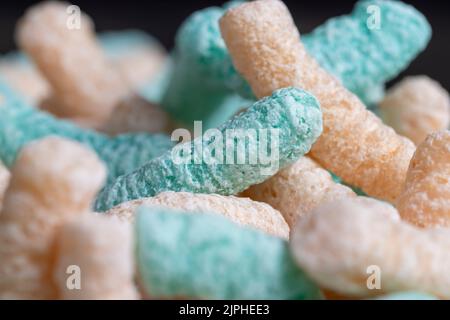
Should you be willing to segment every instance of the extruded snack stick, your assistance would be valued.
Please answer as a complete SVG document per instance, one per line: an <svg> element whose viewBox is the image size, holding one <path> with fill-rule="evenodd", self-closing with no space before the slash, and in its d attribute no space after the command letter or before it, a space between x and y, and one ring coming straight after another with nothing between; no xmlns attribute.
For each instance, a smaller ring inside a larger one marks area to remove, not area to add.
<svg viewBox="0 0 450 320"><path fill-rule="evenodd" d="M166 52L156 39L145 33L138 30L114 31L103 32L98 35L98 40L101 47L108 59L114 67L118 68L125 80L131 84L133 88L138 89L143 85L153 81L161 71L166 61ZM12 52L0 58L0 72L4 78L15 90L26 96L32 105L39 105L41 101L48 97L50 93L50 89L48 83L35 68L30 61L23 53L17 52Z"/></svg>
<svg viewBox="0 0 450 320"><path fill-rule="evenodd" d="M0 299L53 299L57 298L56 287L51 278L54 236L58 227L66 221L89 211L94 197L102 185L106 174L105 169L94 153L77 143L55 137L50 137L32 143L23 149L11 171L11 181L4 198L3 207L0 216Z"/></svg>
<svg viewBox="0 0 450 320"><path fill-rule="evenodd" d="M195 65L197 70L203 77L202 85L207 84L212 87L217 88L222 88L226 91L231 92L239 92L244 98L251 99L255 99L250 87L244 78L236 71L224 41L221 36L219 24L220 19L227 9L238 6L246 1L229 1L222 7L210 7L196 12L187 19L180 31L178 40L180 49L184 51ZM202 37L197 37L200 32Z"/></svg>
<svg viewBox="0 0 450 320"><path fill-rule="evenodd" d="M309 56L299 40L299 33L286 6L279 0L259 0L229 9L220 22L222 33L233 60L235 66L249 82L257 97L267 96L280 87L296 86L312 92L320 101L324 116L324 131L312 149L312 156L327 169L335 173L346 182L361 188L368 194L385 200L394 201L399 194L406 175L409 162L415 149L411 141L398 135L390 128L382 124L381 120L366 109L359 99L344 88L336 79L321 68L313 58Z"/></svg>
<svg viewBox="0 0 450 320"><path fill-rule="evenodd" d="M449 93L437 82L426 76L416 76L412 77L407 77L390 89L384 99L380 104L380 112L384 122L395 129L397 133L411 139L417 145L424 141L428 134L436 131L448 129L450 122L450 100Z"/></svg>
<svg viewBox="0 0 450 320"><path fill-rule="evenodd" d="M218 215L179 213L157 207L141 208L138 212L135 227L137 235L137 254L139 281L143 286L147 294L156 298L168 298L181 297L211 299L316 299L320 297L320 291L295 265L289 252L288 245L285 241L248 228L241 227Z"/></svg>
<svg viewBox="0 0 450 320"><path fill-rule="evenodd" d="M62 118L69 118L84 126L98 129L112 134L133 131L158 131L167 125L167 120L164 114L153 105L147 103L147 108L141 108L135 112L140 112L140 117L146 119L146 126L140 127L141 122L135 123L126 118L120 126L109 124L116 108L123 108L124 98L128 99L127 103L131 104L126 110L133 110L134 99L139 99L132 91L131 86L121 75L108 59L96 41L92 19L81 13L79 24L71 26L70 21L76 17L70 16L67 11L69 4L50 1L36 5L29 9L19 23L17 38L19 44L32 58L35 63L50 84L53 96L44 104L49 111ZM159 114L156 122L154 114Z"/></svg>
<svg viewBox="0 0 450 320"><path fill-rule="evenodd" d="M363 297L403 291L418 291L431 294L441 298L450 298L450 279L448 272L450 265L450 234L445 229L420 229L398 219L392 219L381 213L379 206L372 206L347 198L320 206L309 215L300 220L291 233L291 248L296 261L310 277L323 287L348 295ZM371 270L380 270L380 289L372 291L368 285L371 275L376 275Z"/></svg>
<svg viewBox="0 0 450 320"><path fill-rule="evenodd" d="M0 103L1 116L0 121L0 159L10 168L21 148L31 141L43 138L50 135L56 135L77 141L93 149L108 167L108 179L111 180L121 175L131 172L148 161L160 155L171 148L173 144L167 136L159 134L125 134L111 138L91 130L81 128L67 121L55 119L50 115L31 107L0 81L0 96L4 97Z"/></svg>
<svg viewBox="0 0 450 320"><path fill-rule="evenodd" d="M296 221L314 208L322 203L343 197L352 197L356 194L348 187L338 183L334 182L329 172L320 167L315 161L307 157L302 157L293 164L281 170L274 176L260 184L252 186L241 194L254 200L265 202L281 212L291 228L294 226Z"/></svg>
<svg viewBox="0 0 450 320"><path fill-rule="evenodd" d="M78 219L64 223L59 229L55 238L56 252L56 261L53 273L54 280L59 290L59 299L101 299L128 300L137 299L138 295L133 281L134 269L133 239L130 225L113 218L95 215L89 212ZM79 283L70 283L74 286L79 284L78 288L68 287L68 270L74 267L74 272L80 271Z"/></svg>
<svg viewBox="0 0 450 320"><path fill-rule="evenodd" d="M398 200L397 207L402 218L403 219L420 227L450 227L450 131L446 130L432 134L423 142L418 147L410 164L407 177L403 191Z"/></svg>
<svg viewBox="0 0 450 320"><path fill-rule="evenodd" d="M237 99L238 96L222 84L223 79L230 78L229 70L233 70L231 59L224 60L224 55L228 55L219 31L218 20L226 10L219 7L212 7L196 12L188 17L179 29L175 40L174 69L162 101L162 105L167 112L178 121L187 125L192 126L193 121L200 120L204 121L205 128L221 125L246 104ZM235 79L229 79L228 82L237 81L246 82L234 71ZM239 83L235 87L241 87L243 83ZM214 77L209 74L215 72Z"/></svg>
<svg viewBox="0 0 450 320"><path fill-rule="evenodd" d="M281 168L293 162L308 151L322 131L322 123L320 107L316 99L305 91L294 88L276 90L271 96L257 102L251 107L233 118L214 131L214 135L208 136L208 130L203 136L179 145L133 172L118 178L113 182L107 185L99 195L96 204L96 210L105 211L120 203L139 198L153 196L163 191L183 191L197 193L213 193L225 195L230 195L238 193L246 189L251 185L262 182ZM236 161L229 161L230 157L225 154L232 155L232 159L239 156L234 147L234 138L230 143L223 138L236 133L239 139L245 138L245 132L257 129L259 133L255 140L247 143L248 156L240 164ZM271 155L277 155L276 163L267 166L262 163L260 155L255 154L268 146ZM179 163L173 160L181 153L193 155L190 161L183 161ZM207 155L222 151L224 157L209 163ZM276 146L270 146L264 145L264 140L275 142ZM268 139L262 139L262 129L269 135ZM249 160L256 157L257 161L253 163ZM275 138L275 131L278 136L278 142ZM202 153L197 152L201 146Z"/></svg>
<svg viewBox="0 0 450 320"><path fill-rule="evenodd" d="M157 206L189 212L204 213L215 213L224 216L239 225L245 226L256 229L271 235L285 239L289 239L289 227L279 211L274 209L265 203L253 201L248 199L231 196L224 196L213 194L197 194L185 192L163 192L152 198L142 198L123 203L106 212L106 215L114 216L126 221L133 221L135 216L136 210L141 206Z"/></svg>
<svg viewBox="0 0 450 320"><path fill-rule="evenodd" d="M400 1L371 0L357 1L351 14L332 18L308 34L302 36L302 41L308 53L316 59L321 67L338 78L346 88L367 102L373 103L380 99L380 86L392 79L405 69L409 64L427 45L431 36L431 28L425 17L413 7Z"/></svg>
<svg viewBox="0 0 450 320"><path fill-rule="evenodd" d="M88 16L81 13L79 25L70 26L69 22L72 17L66 11L70 4L51 1L39 4L28 9L18 26L17 40L20 45L31 57L52 87L53 94L58 97L58 101L61 105L61 116L86 119L94 124L101 123L107 120L114 107L127 92L127 88L116 69L112 67L101 49L96 43L93 22Z"/></svg>

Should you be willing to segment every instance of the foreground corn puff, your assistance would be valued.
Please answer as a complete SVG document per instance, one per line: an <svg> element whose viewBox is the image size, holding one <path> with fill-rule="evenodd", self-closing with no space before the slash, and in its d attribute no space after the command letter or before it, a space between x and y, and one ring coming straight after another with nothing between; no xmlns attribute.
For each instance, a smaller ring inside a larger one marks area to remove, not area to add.
<svg viewBox="0 0 450 320"><path fill-rule="evenodd" d="M55 137L49 137L30 144L22 150L11 170L11 181L4 197L3 208L0 215L0 298L15 299L53 299L57 297L57 289L51 278L54 253L54 237L57 229L66 221L89 211L93 198L103 184L106 173L103 165L93 153L78 143Z"/></svg>
<svg viewBox="0 0 450 320"><path fill-rule="evenodd" d="M430 134L427 139L419 145L410 165L404 189L398 201L397 206L402 219L421 227L450 227L450 131L447 130Z"/></svg>
<svg viewBox="0 0 450 320"><path fill-rule="evenodd" d="M347 295L357 297L367 297L402 291L417 291L448 299L450 298L450 278L448 274L450 267L450 233L444 229L419 229L391 214L381 214L388 209L384 206L373 205L374 201L362 203L351 198L347 198L325 204L317 208L298 222L291 234L291 249L298 264L322 287Z"/></svg>
<svg viewBox="0 0 450 320"><path fill-rule="evenodd" d="M286 222L280 213L265 203L253 201L249 199L240 198L232 196L223 196L215 194L199 194L184 192L170 192L163 192L152 198L142 198L123 203L113 208L106 212L107 215L115 216L127 221L134 220L136 210L141 206L157 206L180 210L187 212L206 213L216 213L222 215L237 224L254 228L271 235L286 239L289 239L289 228Z"/></svg>
<svg viewBox="0 0 450 320"><path fill-rule="evenodd" d="M400 193L409 163L415 148L411 141L396 134L392 128L385 126L377 116L367 110L357 97L345 89L339 81L321 68L318 64L307 52L299 40L299 33L287 8L280 0L261 0L244 4L228 10L220 21L222 34L232 57L235 67L249 82L256 96L261 97L269 95L275 90L281 87L292 86L303 88L313 93L318 99L323 110L324 131L312 148L311 155L326 169L331 171L350 184L361 188L369 195L394 202Z"/></svg>
<svg viewBox="0 0 450 320"><path fill-rule="evenodd" d="M179 297L203 299L315 299L320 298L320 291L300 269L296 267L290 255L287 242L255 230L239 226L218 215L178 213L167 209L156 207L141 207L137 215L135 227L137 246L138 279L147 294L155 298L170 298Z"/></svg>

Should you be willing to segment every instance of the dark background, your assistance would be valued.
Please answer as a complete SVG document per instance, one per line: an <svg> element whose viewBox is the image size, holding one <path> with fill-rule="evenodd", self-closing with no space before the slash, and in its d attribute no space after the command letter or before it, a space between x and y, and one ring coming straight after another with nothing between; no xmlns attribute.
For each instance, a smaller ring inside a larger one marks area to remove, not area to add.
<svg viewBox="0 0 450 320"><path fill-rule="evenodd" d="M177 28L186 17L192 12L208 6L220 5L226 1L212 0L146 0L131 0L123 1L101 0L73 0L72 3L79 5L82 10L90 15L95 21L97 30L103 30L133 28L143 29L156 37L169 49L173 46L173 41ZM425 74L437 80L448 90L450 89L450 77L448 59L450 59L450 0L404 0L417 8L427 17L433 28L433 37L428 47L411 65L401 77L407 74L415 75L420 74ZM285 0L296 21L301 33L307 33L330 17L345 14L350 12L355 1L347 0ZM39 1L27 0L1 0L0 5L0 54L15 48L13 37L15 23L27 7Z"/></svg>

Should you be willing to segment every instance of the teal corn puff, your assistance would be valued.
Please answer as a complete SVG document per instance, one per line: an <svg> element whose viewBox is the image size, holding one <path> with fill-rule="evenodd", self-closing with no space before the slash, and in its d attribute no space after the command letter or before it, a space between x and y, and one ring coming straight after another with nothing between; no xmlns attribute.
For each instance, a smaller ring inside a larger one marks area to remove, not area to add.
<svg viewBox="0 0 450 320"><path fill-rule="evenodd" d="M358 2L351 14L330 19L311 33L302 37L302 41L309 52L319 63L323 68L340 79L345 87L359 96L366 96L369 89L383 84L396 76L407 67L412 60L425 48L431 38L431 28L425 17L413 7L400 1L373 0Z"/></svg>
<svg viewBox="0 0 450 320"><path fill-rule="evenodd" d="M29 106L8 87L0 81L0 158L7 166L11 166L22 147L32 141L51 135L56 135L74 140L91 147L108 166L108 178L112 179L132 171L148 161L158 156L174 145L166 135L158 134L124 134L113 138L87 129L83 129L67 121L56 119L51 115Z"/></svg>
<svg viewBox="0 0 450 320"><path fill-rule="evenodd" d="M215 84L207 84L202 79L207 71L209 66L207 66L215 61L209 57L201 54L204 51L209 52L211 47L217 53L211 56L220 63L223 61L220 51L215 46L214 39L220 38L220 33L217 26L216 31L210 34L211 26L217 22L224 10L214 7L206 9L206 17L201 14L195 13L184 22L177 33L175 41L175 51L173 54L174 65L167 89L162 100L162 107L175 119L186 124L191 125L194 120L204 120L212 109L223 103L229 93L227 89L222 86ZM210 16L215 18L207 20Z"/></svg>
<svg viewBox="0 0 450 320"><path fill-rule="evenodd" d="M169 83L161 102L164 109L176 120L191 126L194 120L203 120L206 128L218 126L228 119L240 106L235 90L245 93L247 98L252 98L251 89L245 81L235 70L224 42L221 37L218 21L226 10L217 6L194 12L182 25L176 34L173 72L170 78ZM223 82L227 83L226 87Z"/></svg>
<svg viewBox="0 0 450 320"><path fill-rule="evenodd" d="M437 298L429 294L418 292L397 292L399 293L395 293L374 298L373 300L438 300Z"/></svg>
<svg viewBox="0 0 450 320"><path fill-rule="evenodd" d="M206 120L211 109L215 109L222 104L226 100L228 93L221 88L210 88L206 86L202 86L198 78L199 74L190 70L192 69L187 62L182 62L184 61L175 53L173 71L169 83L163 96L161 102L162 108L175 120L188 126L192 126L194 120Z"/></svg>
<svg viewBox="0 0 450 320"><path fill-rule="evenodd" d="M319 289L295 264L290 255L287 242L254 230L236 225L224 217L207 214L200 215L175 211L157 207L141 207L138 211L135 225L137 262L139 279L148 295L154 298L172 298L177 297L215 299L317 299L321 297Z"/></svg>
<svg viewBox="0 0 450 320"><path fill-rule="evenodd" d="M225 195L235 194L244 190L251 185L262 182L279 169L291 163L309 151L312 145L322 132L322 115L318 101L315 97L303 90L295 88L286 88L275 91L272 95L255 103L249 108L228 121L214 131L215 135L208 136L210 131L192 141L177 145L174 149L151 161L132 173L120 177L105 187L97 198L96 207L97 211L104 211L123 202L143 197L153 196L163 191L182 191L198 193L213 193ZM242 135L249 156L243 155L234 148L234 140L222 139L231 133L245 134L254 129L256 141L250 142ZM260 150L266 147L264 140L270 141L270 147L267 145L268 154L276 156L273 162L264 164L256 149ZM209 156L221 152L223 156L231 150L231 158L227 154L227 161L221 160L214 162L209 161ZM192 161L181 163L174 161L179 154L194 155ZM230 163L228 160L243 157L245 161ZM254 164L246 160L259 158ZM270 137L266 136L270 130ZM265 131L265 139L262 138ZM197 152L201 148L203 152Z"/></svg>
<svg viewBox="0 0 450 320"><path fill-rule="evenodd" d="M202 75L207 75L209 81L208 86L221 88L224 81L231 83L235 80L237 83L236 88L241 87L245 80L238 75L235 71L226 46L222 39L218 22L226 10L220 7L211 7L193 13L190 17L188 17L179 30L176 37L176 42L178 49L184 58L186 58L195 63L193 67Z"/></svg>
<svg viewBox="0 0 450 320"><path fill-rule="evenodd" d="M218 22L228 8L241 4L244 1L233 1L225 4L223 8L219 7L212 7L197 11L187 18L179 30L176 40L180 53L191 62L190 68L199 73L202 84L212 88L228 89L232 92L237 91L246 98L255 99L251 89L244 78L235 70L233 63L225 43L222 38Z"/></svg>

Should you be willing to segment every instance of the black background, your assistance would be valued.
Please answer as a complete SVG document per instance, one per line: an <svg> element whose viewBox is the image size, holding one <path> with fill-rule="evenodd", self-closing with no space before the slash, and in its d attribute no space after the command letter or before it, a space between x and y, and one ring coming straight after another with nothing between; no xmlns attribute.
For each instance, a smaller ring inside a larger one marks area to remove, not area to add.
<svg viewBox="0 0 450 320"><path fill-rule="evenodd" d="M210 306L219 307L225 304L239 304L243 305L268 304L270 308L270 315L235 315L231 317L217 314L208 319L258 319L262 320L269 319L288 319L298 314L313 314L315 318L344 318L349 320L358 319L384 319L387 314L405 318L419 317L424 318L430 316L430 311L448 313L449 301L405 301L383 300L339 301L334 300L312 301L254 301L250 300L240 301L205 301L179 300L167 301L163 300L143 301L57 301L12 301L0 300L0 306L3 313L8 312L18 318L22 317L28 317L30 310L38 317L44 317L48 319L60 319L69 313L73 319L84 319L88 317L129 319L133 317L140 317L144 314L162 315L159 318L196 320L208 318L197 316L179 316L180 307L188 305L193 306Z"/></svg>
<svg viewBox="0 0 450 320"><path fill-rule="evenodd" d="M82 10L87 13L94 19L97 30L136 28L142 29L157 37L169 50L173 45L173 39L177 29L183 20L192 12L208 6L220 5L226 1L212 0L131 0L123 1L101 0L75 0L71 2L78 5ZM448 90L450 89L450 73L448 60L450 56L450 1L444 0L404 0L417 8L427 17L433 28L433 37L428 47L399 78L407 74L415 75L420 74L425 74L437 80ZM330 17L345 14L350 12L355 1L347 0L285 0L295 19L301 33L307 33ZM15 48L13 35L16 21L23 13L27 7L39 1L27 0L1 0L0 5L0 54Z"/></svg>

